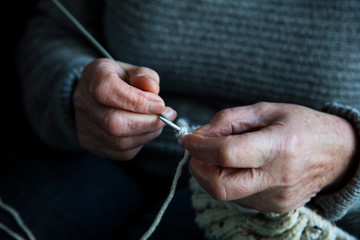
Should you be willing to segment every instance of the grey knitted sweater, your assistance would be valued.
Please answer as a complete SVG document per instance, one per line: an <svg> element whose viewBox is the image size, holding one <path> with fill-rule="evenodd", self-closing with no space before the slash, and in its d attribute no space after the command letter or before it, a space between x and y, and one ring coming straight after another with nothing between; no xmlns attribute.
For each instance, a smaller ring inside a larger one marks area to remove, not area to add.
<svg viewBox="0 0 360 240"><path fill-rule="evenodd" d="M247 0L212 0L180 1L164 0L152 1L130 0L62 0L64 4L109 51L116 59L136 65L149 67L157 71L161 78L161 97L178 112L178 116L187 118L195 124L204 124L220 109L263 101L294 103L329 112L348 119L359 133L360 129L360 35L360 1L308 0L297 1L275 0L269 1ZM47 143L56 147L70 149L81 149L77 141L71 99L72 92L83 67L92 60L101 56L81 35L51 2L45 1L39 4L39 15L30 23L19 50L19 67L23 77L24 99L29 118L39 136ZM338 192L330 195L318 195L312 201L323 215L351 233L360 236L360 169L348 184ZM165 130L161 137L145 146L155 152L181 153L181 149L170 133ZM149 164L165 171L180 159L175 157L172 161L157 162Z"/></svg>

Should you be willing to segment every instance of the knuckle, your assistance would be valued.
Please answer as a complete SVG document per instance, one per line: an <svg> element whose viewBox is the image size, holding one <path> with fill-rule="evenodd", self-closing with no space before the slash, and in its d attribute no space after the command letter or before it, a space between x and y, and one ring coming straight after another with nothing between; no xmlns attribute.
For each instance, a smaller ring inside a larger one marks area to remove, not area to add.
<svg viewBox="0 0 360 240"><path fill-rule="evenodd" d="M262 101L258 102L253 105L256 109L262 110L263 109L267 109L269 107L270 103Z"/></svg>
<svg viewBox="0 0 360 240"><path fill-rule="evenodd" d="M228 109L224 109L216 113L212 121L216 122L219 121L225 120L231 118L232 118L233 113L233 109L229 108Z"/></svg>
<svg viewBox="0 0 360 240"><path fill-rule="evenodd" d="M148 103L146 98L143 92L139 91L137 91L131 87L126 90L123 92L123 96L121 100L121 106L123 109L127 109L132 111L134 112L141 113L146 112L146 110L148 106L149 103Z"/></svg>
<svg viewBox="0 0 360 240"><path fill-rule="evenodd" d="M279 141L278 145L271 150L274 152L273 157L277 159L282 159L283 162L287 162L283 166L283 170L281 176L281 181L284 186L289 186L289 187L298 185L301 180L301 176L302 172L300 171L298 162L301 157L306 155L307 153L303 152L301 136L295 132L288 133L290 134L285 134L281 141Z"/></svg>
<svg viewBox="0 0 360 240"><path fill-rule="evenodd" d="M109 83L107 79L102 79L101 81L94 83L90 84L89 88L89 92L90 94L96 101L104 104L107 103L108 98L109 96L109 92L110 88Z"/></svg>
<svg viewBox="0 0 360 240"><path fill-rule="evenodd" d="M105 126L106 124L105 130L109 135L116 136L120 136L123 134L123 130L126 126L125 127L125 122L124 117L121 117L116 114L110 114L109 116L105 118Z"/></svg>
<svg viewBox="0 0 360 240"><path fill-rule="evenodd" d="M298 150L300 146L299 135L300 134L294 133L290 134L286 134L285 138L284 136L284 141L283 145L287 146L282 149L284 149L285 157L289 159L291 159L295 158L298 154Z"/></svg>
<svg viewBox="0 0 360 240"><path fill-rule="evenodd" d="M274 107L274 105L272 105L272 103L262 101L262 102L255 103L254 105L250 106L252 109L254 113L254 115L258 116L259 119L263 119L264 115L266 115L270 108Z"/></svg>
<svg viewBox="0 0 360 240"><path fill-rule="evenodd" d="M217 150L217 158L219 165L225 167L229 167L233 166L233 152L231 148L228 144L222 144Z"/></svg>
<svg viewBox="0 0 360 240"><path fill-rule="evenodd" d="M94 70L100 72L101 72L105 69L111 69L116 68L117 64L113 60L106 58L100 58L95 60L91 63L91 67L94 67Z"/></svg>
<svg viewBox="0 0 360 240"><path fill-rule="evenodd" d="M131 96L132 103L128 102L130 103L127 104L135 106L134 107L134 111L137 112L141 112L145 111L144 105L145 106L147 106L147 102L145 100L141 95L137 94L133 94L132 98Z"/></svg>
<svg viewBox="0 0 360 240"><path fill-rule="evenodd" d="M115 150L126 151L132 149L134 147L133 144L133 140L132 142L131 138L116 138L115 141Z"/></svg>
<svg viewBox="0 0 360 240"><path fill-rule="evenodd" d="M111 99L111 91L115 85L114 83L115 81L114 80L119 78L115 72L106 72L108 73L103 73L98 76L92 81L89 84L88 90L90 95L98 102L102 103L103 104L110 104L109 100Z"/></svg>

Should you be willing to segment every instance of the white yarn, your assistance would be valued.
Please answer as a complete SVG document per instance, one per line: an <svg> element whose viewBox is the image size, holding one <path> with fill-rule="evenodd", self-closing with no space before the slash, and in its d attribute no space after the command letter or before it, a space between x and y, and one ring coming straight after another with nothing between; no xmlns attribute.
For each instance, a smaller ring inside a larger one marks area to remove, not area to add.
<svg viewBox="0 0 360 240"><path fill-rule="evenodd" d="M151 226L145 233L141 238L141 240L145 240L149 238L153 233L159 224L166 210L174 196L178 180L181 175L183 166L186 164L189 158L189 152L185 150L184 156L177 166L176 172L173 180L172 183L169 194L158 213L152 225Z"/></svg>
<svg viewBox="0 0 360 240"><path fill-rule="evenodd" d="M0 208L4 210L10 214L23 232L24 232L29 240L35 240L35 237L26 225L21 218L19 213L13 208L3 202L1 198L0 199ZM16 240L24 240L26 239L19 235L8 227L2 223L0 223L0 229L2 230L10 236L14 238Z"/></svg>
<svg viewBox="0 0 360 240"><path fill-rule="evenodd" d="M57 0L52 0L52 1L58 8L58 9L62 11L65 15L76 27L93 45L94 47L106 57L110 59L114 60L114 59L104 47L90 34L74 16Z"/></svg>
<svg viewBox="0 0 360 240"><path fill-rule="evenodd" d="M178 164L172 183L169 194L159 211L153 223L150 227L141 238L141 240L146 240L152 235L159 224L166 210L174 196L178 180L180 178L182 171L183 166L186 164L190 157L189 151L185 150L184 155L182 159ZM182 138L188 134L189 134L190 127L187 123L186 120L181 119L177 121L177 125L181 127L181 130L177 133L175 135L178 140L179 143L181 143Z"/></svg>
<svg viewBox="0 0 360 240"><path fill-rule="evenodd" d="M231 201L217 201L201 188L193 176L190 180L190 186L193 192L192 199L193 206L196 211L196 221L200 228L204 230L206 239L217 240L227 240L244 239L255 240L259 239L276 240L313 240L318 239L325 240L355 240L355 238L334 225L313 211L306 207L301 207L295 210L285 214L279 214L263 212L243 208Z"/></svg>
<svg viewBox="0 0 360 240"><path fill-rule="evenodd" d="M17 234L17 233L13 231L5 225L1 223L0 224L0 229L6 233L11 237L16 240L26 240L21 236Z"/></svg>

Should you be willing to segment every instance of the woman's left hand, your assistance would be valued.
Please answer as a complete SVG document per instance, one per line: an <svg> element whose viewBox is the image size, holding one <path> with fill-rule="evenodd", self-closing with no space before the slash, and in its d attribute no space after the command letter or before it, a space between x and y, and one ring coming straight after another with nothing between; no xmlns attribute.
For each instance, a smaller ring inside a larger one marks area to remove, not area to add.
<svg viewBox="0 0 360 240"><path fill-rule="evenodd" d="M304 205L321 190L333 191L342 186L348 179L352 161L356 150L356 134L351 125L345 120L339 117L297 105L270 103L260 103L249 106L232 108L220 111L209 123L183 138L182 143L192 156L190 163L192 173L202 187L217 200L231 200L245 207L269 212L284 213Z"/></svg>

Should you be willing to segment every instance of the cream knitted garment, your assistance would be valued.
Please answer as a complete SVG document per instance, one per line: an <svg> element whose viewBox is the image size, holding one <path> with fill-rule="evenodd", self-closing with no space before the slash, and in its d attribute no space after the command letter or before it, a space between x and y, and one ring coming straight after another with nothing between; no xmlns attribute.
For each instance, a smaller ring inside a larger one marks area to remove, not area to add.
<svg viewBox="0 0 360 240"><path fill-rule="evenodd" d="M356 239L331 223L313 211L306 207L301 207L291 212L284 214L267 213L254 210L245 209L230 201L218 201L211 197L197 182L193 176L190 180L190 187L193 192L192 203L197 215L195 220L199 227L204 230L206 239L218 239L225 240L236 239L257 240L262 239L274 240L276 239L287 240L340 239L345 240Z"/></svg>

